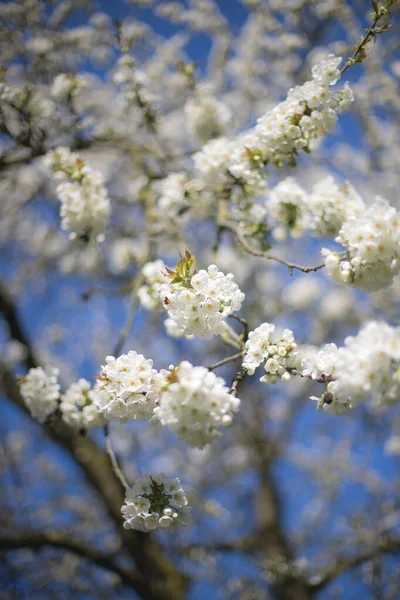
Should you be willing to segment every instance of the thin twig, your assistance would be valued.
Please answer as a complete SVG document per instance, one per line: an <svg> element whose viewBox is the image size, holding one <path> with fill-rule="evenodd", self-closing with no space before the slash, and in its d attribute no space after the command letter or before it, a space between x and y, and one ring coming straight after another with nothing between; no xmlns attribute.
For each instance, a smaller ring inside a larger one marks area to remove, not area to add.
<svg viewBox="0 0 400 600"><path fill-rule="evenodd" d="M362 61L365 56L365 48L368 43L372 37L376 35L375 27L382 18L388 14L388 9L385 7L380 7L375 11L373 20L372 25L368 28L366 33L362 40L356 45L354 52L351 57L348 58L344 66L340 72L342 76L347 69L357 63ZM357 59L362 52L364 55L361 59ZM394 4L397 0L396 0L390 4Z"/></svg>
<svg viewBox="0 0 400 600"><path fill-rule="evenodd" d="M236 354L225 358L221 360L209 367L208 366L208 370L212 371L219 367L239 359L243 357L243 352L240 352Z"/></svg>
<svg viewBox="0 0 400 600"><path fill-rule="evenodd" d="M240 232L231 226L225 224L223 228L232 232L235 236L239 244L250 254L257 257L260 257L277 262L286 266L289 270L289 274L292 275L293 270L298 270L305 273L314 272L319 270L325 267L324 263L314 266L303 266L295 263L289 262L284 259L260 250L251 247Z"/></svg>
<svg viewBox="0 0 400 600"><path fill-rule="evenodd" d="M111 444L109 425L107 423L104 427L105 440L106 448L108 455L109 455L113 470L115 474L121 483L125 490L130 487L119 465Z"/></svg>

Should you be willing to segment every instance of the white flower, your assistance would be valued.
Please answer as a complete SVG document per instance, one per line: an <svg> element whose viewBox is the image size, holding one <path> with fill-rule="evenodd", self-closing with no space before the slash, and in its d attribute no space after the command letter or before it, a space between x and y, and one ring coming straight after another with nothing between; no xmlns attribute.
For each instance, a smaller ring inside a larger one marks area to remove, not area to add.
<svg viewBox="0 0 400 600"><path fill-rule="evenodd" d="M376 406L387 406L397 403L400 398L400 375L399 371L400 359L400 328L394 328L383 322L372 321L366 324L354 338L350 336L346 338L344 347L339 348L336 369L336 380L331 384L329 389L340 402L350 402L353 407L362 402L367 402L372 396Z"/></svg>
<svg viewBox="0 0 400 600"><path fill-rule="evenodd" d="M320 349L316 348L314 353L308 353L302 361L302 366L303 368L302 375L316 380L322 378L326 379L330 378L334 378L336 371L338 356L338 349L336 345L332 343L326 345Z"/></svg>
<svg viewBox="0 0 400 600"><path fill-rule="evenodd" d="M185 493L178 478L172 479L162 473L156 476L152 475L138 479L132 487L126 489L125 503L121 510L125 520L124 529L132 529L144 532L148 532L158 527L169 528L188 524L190 517L190 511Z"/></svg>
<svg viewBox="0 0 400 600"><path fill-rule="evenodd" d="M110 356L106 357L106 364L102 368L96 386L94 399L97 409L108 420L115 419L125 423L130 420L151 419L157 400L157 387L164 378L153 368L153 361L145 358L133 350L117 358Z"/></svg>
<svg viewBox="0 0 400 600"><path fill-rule="evenodd" d="M288 177L276 185L269 193L266 204L268 214L276 228L272 231L275 238L281 240L286 238L288 233L294 237L300 237L309 227L309 221L306 202L306 192L297 184L293 178Z"/></svg>
<svg viewBox="0 0 400 600"><path fill-rule="evenodd" d="M293 351L296 347L294 340L293 332L286 328L280 336L275 333L275 325L268 323L264 323L257 328L249 333L248 339L246 343L246 353L244 357L242 366L252 375L260 364L265 361L265 375L259 380L266 383L275 383L281 379L286 382L290 377L289 369L293 367L293 362L295 355Z"/></svg>
<svg viewBox="0 0 400 600"><path fill-rule="evenodd" d="M160 286L160 298L169 316L179 327L185 335L195 335L209 339L214 335L219 335L226 330L225 319L231 312L240 310L243 301L245 296L236 283L232 274L225 275L219 271L217 265L210 265L207 270L201 270L190 278L189 287L179 283L167 283Z"/></svg>
<svg viewBox="0 0 400 600"><path fill-rule="evenodd" d="M104 424L103 416L96 410L95 401L96 394L91 388L90 383L84 379L79 379L78 382L72 384L61 398L60 410L62 414L62 419L69 425L78 429L86 429L100 427Z"/></svg>
<svg viewBox="0 0 400 600"><path fill-rule="evenodd" d="M110 201L100 172L89 167L80 157L78 153L73 153L67 148L60 147L48 153L45 159L45 164L53 169L55 181L59 182L56 188L56 194L61 203L60 213L62 229L71 231L70 238L81 237L85 238L94 236L100 241L102 237L102 233L108 222L110 211Z"/></svg>
<svg viewBox="0 0 400 600"><path fill-rule="evenodd" d="M56 100L60 102L66 101L69 96L75 96L83 90L86 85L85 81L80 77L74 74L70 74L60 73L55 78L52 85L51 92L52 97Z"/></svg>
<svg viewBox="0 0 400 600"><path fill-rule="evenodd" d="M162 284L169 280L168 279L165 274L166 270L166 266L163 260L159 259L155 261L146 263L142 269L142 274L145 280L145 284L138 289L138 296L139 300L143 307L149 310L155 310L160 304L159 292Z"/></svg>
<svg viewBox="0 0 400 600"><path fill-rule="evenodd" d="M348 216L353 215L360 215L365 208L364 202L353 187L348 182L341 190L332 177L329 176L314 185L312 192L307 198L307 203L311 218L310 228L313 235L318 238L329 237L337 235L343 223Z"/></svg>
<svg viewBox="0 0 400 600"><path fill-rule="evenodd" d="M348 283L353 286L367 291L375 291L390 286L394 276L400 272L400 263L398 259L400 252L400 221L398 212L383 199L377 197L377 201L360 215L350 216L343 223L336 241L345 247L345 255L342 259L338 254L326 249L322 251L329 276L336 281Z"/></svg>
<svg viewBox="0 0 400 600"><path fill-rule="evenodd" d="M231 395L223 379L217 376L204 367L196 367L185 360L175 368L170 367L170 375L165 377L165 382L159 399L159 403L154 412L163 425L167 425L175 432L177 436L185 440L190 446L200 448L220 438L222 433L217 429L231 424L232 420L232 413L239 409L240 400Z"/></svg>
<svg viewBox="0 0 400 600"><path fill-rule="evenodd" d="M56 410L58 406L58 402L60 395L60 386L57 380L59 373L59 369L55 368L46 368L38 367L30 369L27 375L20 380L20 391L24 401L32 416L42 423L46 420L46 418Z"/></svg>
<svg viewBox="0 0 400 600"><path fill-rule="evenodd" d="M232 114L230 109L226 104L207 94L201 94L185 102L184 111L189 131L203 144L212 138L216 138L224 134L231 118Z"/></svg>

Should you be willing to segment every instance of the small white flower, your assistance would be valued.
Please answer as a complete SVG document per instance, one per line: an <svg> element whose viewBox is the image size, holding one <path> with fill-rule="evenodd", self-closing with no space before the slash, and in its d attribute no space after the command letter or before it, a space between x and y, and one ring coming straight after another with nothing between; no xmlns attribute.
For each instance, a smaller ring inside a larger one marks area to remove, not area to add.
<svg viewBox="0 0 400 600"><path fill-rule="evenodd" d="M57 380L59 373L59 369L55 368L46 368L39 367L35 368L31 368L26 376L20 379L20 391L25 404L33 417L42 423L57 409L60 395L60 386Z"/></svg>

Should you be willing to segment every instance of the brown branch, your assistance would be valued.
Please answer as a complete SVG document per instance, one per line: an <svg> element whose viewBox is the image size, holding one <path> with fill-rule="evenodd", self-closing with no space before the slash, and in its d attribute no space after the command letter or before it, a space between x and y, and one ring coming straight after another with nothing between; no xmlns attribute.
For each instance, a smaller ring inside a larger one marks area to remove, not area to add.
<svg viewBox="0 0 400 600"><path fill-rule="evenodd" d="M335 579L347 572L361 565L366 562L382 556L386 554L396 553L400 552L400 538L393 538L385 536L377 547L371 548L359 554L352 557L339 557L333 566L329 567L320 577L318 582L309 584L312 591L315 592L319 591L325 587Z"/></svg>
<svg viewBox="0 0 400 600"><path fill-rule="evenodd" d="M106 448L108 454L110 458L111 464L114 472L124 489L124 490L130 487L124 475L122 470L119 465L112 446L110 436L110 431L109 426L107 423L104 428Z"/></svg>
<svg viewBox="0 0 400 600"><path fill-rule="evenodd" d="M287 261L284 259L276 256L260 250L258 250L249 245L245 238L238 230L233 227L229 225L225 224L224 229L231 231L234 235L240 245L245 250L250 254L254 256L263 258L277 262L286 266L289 270L291 276L294 270L298 270L305 273L314 272L319 270L325 267L324 263L318 265L312 266L304 266L294 263Z"/></svg>
<svg viewBox="0 0 400 600"><path fill-rule="evenodd" d="M243 357L243 352L240 352L236 354L225 358L219 361L211 366L207 367L209 369L208 370L212 371L219 367L239 359Z"/></svg>
<svg viewBox="0 0 400 600"><path fill-rule="evenodd" d="M55 532L43 532L39 533L34 532L25 534L9 535L0 533L0 550L5 551L10 551L25 548L37 550L47 546L62 549L93 562L94 564L118 575L122 583L134 589L143 598L149 597L147 593L142 579L138 573L129 571L119 566L115 561L114 556L108 554L100 553L91 547L76 540L67 537L62 534Z"/></svg>

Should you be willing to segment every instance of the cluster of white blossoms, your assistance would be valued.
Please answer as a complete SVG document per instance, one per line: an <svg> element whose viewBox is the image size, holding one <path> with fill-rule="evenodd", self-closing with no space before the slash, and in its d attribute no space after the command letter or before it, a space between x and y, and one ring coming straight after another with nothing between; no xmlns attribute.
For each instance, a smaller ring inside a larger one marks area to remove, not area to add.
<svg viewBox="0 0 400 600"><path fill-rule="evenodd" d="M78 95L86 86L86 83L83 78L73 74L59 73L55 78L53 82L51 90L51 94L54 100L61 102L67 101L68 99Z"/></svg>
<svg viewBox="0 0 400 600"><path fill-rule="evenodd" d="M348 109L354 98L351 88L347 84L339 91L334 91L330 89L340 78L340 71L338 67L342 59L331 55L327 59L312 68L313 79L300 86L291 89L288 94L287 99L259 118L255 127L246 138L244 152L254 165L261 167L270 161L280 167L287 162L294 163L295 157L301 150L309 151L311 141L320 138L326 133L332 130L337 121L338 113Z"/></svg>
<svg viewBox="0 0 400 600"><path fill-rule="evenodd" d="M278 240L285 240L289 234L293 237L299 237L308 231L316 238L330 237L337 235L346 217L360 215L365 208L363 200L352 186L348 182L341 189L330 175L316 183L309 194L290 176L277 184L268 194L266 204L268 215L273 225L273 237Z"/></svg>
<svg viewBox="0 0 400 600"><path fill-rule="evenodd" d="M294 237L300 237L309 227L309 218L306 201L307 196L305 191L301 187L292 177L288 177L277 184L270 192L267 198L266 205L269 219L277 224L274 228L272 233L275 239L282 241L287 238L288 233Z"/></svg>
<svg viewBox="0 0 400 600"><path fill-rule="evenodd" d="M191 511L184 491L178 478L172 479L162 473L156 476L152 475L138 479L133 486L126 489L125 502L121 510L125 520L123 528L137 530L143 532L148 532L157 528L170 528L179 525L184 526L189 523Z"/></svg>
<svg viewBox="0 0 400 600"><path fill-rule="evenodd" d="M323 409L334 415L342 415L359 404L367 402L372 398L374 406L381 407L390 406L400 401L400 328L394 328L383 322L372 321L366 324L356 336L346 337L344 347L336 348L335 344L328 344L314 354L303 361L303 376L308 376L321 382L328 382L326 390L320 398L312 397L318 404L318 409Z"/></svg>
<svg viewBox="0 0 400 600"><path fill-rule="evenodd" d="M91 168L83 161L78 153L71 152L69 148L60 147L46 154L45 164L53 170L55 180L58 184L56 188L56 194L61 204L60 212L62 229L71 231L70 239L78 238L89 239L96 236L99 242L103 239L102 233L108 223L110 212L110 201L100 172Z"/></svg>
<svg viewBox="0 0 400 600"><path fill-rule="evenodd" d="M224 134L232 116L230 108L224 103L218 100L205 90L200 89L198 95L188 100L185 105L184 110L188 129L201 143L205 143L211 139L219 137Z"/></svg>
<svg viewBox="0 0 400 600"><path fill-rule="evenodd" d="M138 298L143 307L149 310L154 310L161 305L159 296L161 285L167 281L168 279L166 275L166 266L163 260L159 259L154 261L146 263L142 269L142 274L146 282L138 289Z"/></svg>
<svg viewBox="0 0 400 600"><path fill-rule="evenodd" d="M312 69L313 79L300 86L290 89L287 99L258 119L255 127L233 140L222 137L211 140L193 158L196 169L207 185L229 184L232 179L251 189L253 194L261 194L265 188L260 171L270 162L278 166L286 164L295 164L295 158L301 150L309 152L313 142L332 130L338 119L338 114L348 109L354 99L351 88L346 83L340 91L332 91L331 87L340 79L340 71L338 67L342 58L331 55Z"/></svg>
<svg viewBox="0 0 400 600"><path fill-rule="evenodd" d="M352 185L347 182L341 189L330 175L314 185L312 191L307 197L307 203L310 216L310 229L313 236L319 238L329 238L337 234L346 218L351 215L360 215L365 208L364 202Z"/></svg>
<svg viewBox="0 0 400 600"><path fill-rule="evenodd" d="M194 366L189 362L183 361L176 367L170 367L170 373L166 377L159 399L159 403L154 412L162 424L171 428L177 436L185 440L190 446L200 448L219 439L222 435L218 428L227 426L232 423L232 413L239 409L240 401L230 393L225 381L203 366Z"/></svg>
<svg viewBox="0 0 400 600"><path fill-rule="evenodd" d="M158 397L158 387L164 377L153 368L153 361L134 351L129 351L128 354L124 354L119 357L107 356L105 360L106 364L102 368L96 384L94 401L98 411L108 420L117 420L124 423L130 420L151 419Z"/></svg>
<svg viewBox="0 0 400 600"><path fill-rule="evenodd" d="M243 135L236 140L230 140L224 137L213 139L203 146L201 150L193 155L193 159L196 172L205 185L212 187L220 185L225 185L232 186L235 182L240 183L250 189L252 194L256 195L261 194L265 191L266 186L259 172L252 167L246 160L243 160Z"/></svg>
<svg viewBox="0 0 400 600"><path fill-rule="evenodd" d="M182 335L194 335L208 339L221 334L226 330L226 319L229 314L240 309L245 296L234 281L234 277L231 273L226 275L220 271L216 265L210 265L207 270L201 270L195 274L192 268L195 259L189 255L179 261L176 271L168 270L172 279L169 283L162 284L160 288L160 298L170 318L176 323Z"/></svg>
<svg viewBox="0 0 400 600"><path fill-rule="evenodd" d="M398 212L385 199L377 198L375 203L366 209L363 213L350 216L343 223L336 241L344 246L345 250L343 254L324 249L322 251L329 276L335 281L348 283L353 286L370 292L385 288L391 284L394 276L400 272L400 263L398 259L400 252L400 220Z"/></svg>
<svg viewBox="0 0 400 600"><path fill-rule="evenodd" d="M60 397L60 386L58 382L59 369L55 368L46 368L38 367L29 369L28 374L19 380L20 392L25 404L33 417L41 423L45 422L48 416L55 412L58 406L58 402Z"/></svg>
<svg viewBox="0 0 400 600"><path fill-rule="evenodd" d="M268 323L264 323L254 330L250 332L246 344L246 353L244 357L242 365L247 371L249 375L253 375L257 367L264 361L265 375L259 379L265 383L276 383L280 380L286 381L291 378L290 371L294 366L294 362L296 358L295 350L297 346L294 340L294 336L292 331L288 329L284 330L281 335L275 332L275 325Z"/></svg>
<svg viewBox="0 0 400 600"><path fill-rule="evenodd" d="M335 343L330 343L321 348L315 347L311 348L307 348L308 352L302 361L302 376L317 380L327 380L335 377L338 354L338 349Z"/></svg>
<svg viewBox="0 0 400 600"><path fill-rule="evenodd" d="M73 383L61 397L60 409L64 422L73 427L80 430L84 430L104 426L104 421L103 416L98 412L95 403L96 393L91 388L90 382L82 378L75 383Z"/></svg>

